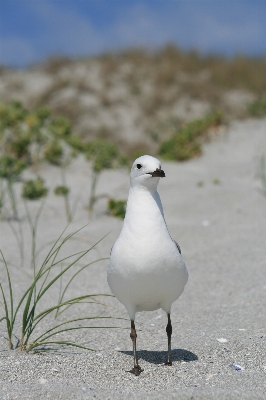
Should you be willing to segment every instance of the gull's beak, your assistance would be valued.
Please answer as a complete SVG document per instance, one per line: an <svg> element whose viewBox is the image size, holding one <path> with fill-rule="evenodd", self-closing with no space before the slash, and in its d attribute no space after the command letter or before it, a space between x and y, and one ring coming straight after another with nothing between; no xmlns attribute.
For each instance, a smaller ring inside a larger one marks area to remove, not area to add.
<svg viewBox="0 0 266 400"><path fill-rule="evenodd" d="M162 169L158 169L158 168L153 172L147 173L149 174L153 177L165 177L165 173Z"/></svg>

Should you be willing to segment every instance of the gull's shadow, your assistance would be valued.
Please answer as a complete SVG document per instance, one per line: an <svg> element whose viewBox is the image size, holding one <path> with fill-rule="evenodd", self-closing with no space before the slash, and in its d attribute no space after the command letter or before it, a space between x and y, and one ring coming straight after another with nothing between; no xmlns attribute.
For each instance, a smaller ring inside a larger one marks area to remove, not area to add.
<svg viewBox="0 0 266 400"><path fill-rule="evenodd" d="M138 352L137 350L138 359L141 359L154 364L162 364L166 361L167 357L167 351L155 351L143 350L139 350ZM198 360L198 359L197 355L187 350L181 349L176 349L172 350L172 360L173 362L178 361L182 361L189 362ZM131 351L119 351L122 353L128 355L133 356L133 352Z"/></svg>

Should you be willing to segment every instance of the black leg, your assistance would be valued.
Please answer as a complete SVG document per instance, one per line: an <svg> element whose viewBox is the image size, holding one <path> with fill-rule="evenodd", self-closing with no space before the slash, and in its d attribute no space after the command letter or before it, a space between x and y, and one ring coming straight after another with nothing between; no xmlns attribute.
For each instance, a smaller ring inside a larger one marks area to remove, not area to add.
<svg viewBox="0 0 266 400"><path fill-rule="evenodd" d="M168 318L168 323L166 329L168 340L168 353L167 360L165 364L170 366L172 365L171 348L171 343L172 327L171 323L170 314L167 314Z"/></svg>
<svg viewBox="0 0 266 400"><path fill-rule="evenodd" d="M135 327L134 320L131 320L131 331L130 336L132 340L133 344L134 365L133 369L129 371L137 376L144 370L139 366L138 362L136 348L136 340L137 336Z"/></svg>

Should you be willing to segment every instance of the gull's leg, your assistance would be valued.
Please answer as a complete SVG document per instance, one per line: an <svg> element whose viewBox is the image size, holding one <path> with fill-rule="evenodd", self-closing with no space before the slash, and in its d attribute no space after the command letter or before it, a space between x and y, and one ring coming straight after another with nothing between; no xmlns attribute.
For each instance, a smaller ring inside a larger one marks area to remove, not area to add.
<svg viewBox="0 0 266 400"><path fill-rule="evenodd" d="M165 364L170 366L172 365L171 348L171 344L172 326L169 312L167 315L168 319L168 323L166 327L166 329L168 340L168 353L167 360Z"/></svg>
<svg viewBox="0 0 266 400"><path fill-rule="evenodd" d="M144 370L139 366L138 362L136 348L136 340L137 336L135 327L134 320L131 320L131 331L130 336L132 340L133 344L134 365L133 369L129 371L137 376Z"/></svg>

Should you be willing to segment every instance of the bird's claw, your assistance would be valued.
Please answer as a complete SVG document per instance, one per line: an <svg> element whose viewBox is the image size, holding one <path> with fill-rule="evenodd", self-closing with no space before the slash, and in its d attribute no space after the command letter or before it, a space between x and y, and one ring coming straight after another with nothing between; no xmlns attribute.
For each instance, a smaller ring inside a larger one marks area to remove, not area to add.
<svg viewBox="0 0 266 400"><path fill-rule="evenodd" d="M172 366L172 361L167 361L163 364L166 366Z"/></svg>
<svg viewBox="0 0 266 400"><path fill-rule="evenodd" d="M139 376L142 371L143 373L143 369L138 365L136 366L134 366L129 372L135 375L135 376Z"/></svg>

